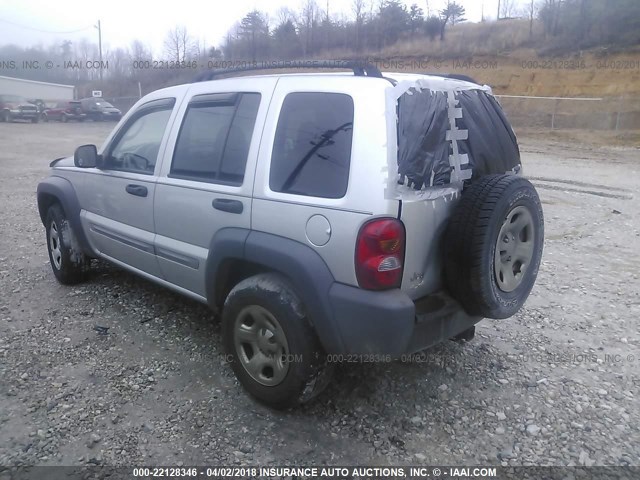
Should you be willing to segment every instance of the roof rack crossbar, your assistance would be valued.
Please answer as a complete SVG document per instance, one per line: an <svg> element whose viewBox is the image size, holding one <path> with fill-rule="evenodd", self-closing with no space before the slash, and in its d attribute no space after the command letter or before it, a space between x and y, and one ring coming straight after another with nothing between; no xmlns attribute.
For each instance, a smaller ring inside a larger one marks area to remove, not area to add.
<svg viewBox="0 0 640 480"><path fill-rule="evenodd" d="M236 73L265 70L286 69L296 70L297 69L351 69L355 76L363 76L379 78L383 78L383 75L377 67L371 64L363 62L346 60L335 61L317 60L310 60L308 61L290 61L268 62L255 62L251 65L222 69L218 69L205 72L199 75L194 79L194 83L199 82L213 80L220 76Z"/></svg>

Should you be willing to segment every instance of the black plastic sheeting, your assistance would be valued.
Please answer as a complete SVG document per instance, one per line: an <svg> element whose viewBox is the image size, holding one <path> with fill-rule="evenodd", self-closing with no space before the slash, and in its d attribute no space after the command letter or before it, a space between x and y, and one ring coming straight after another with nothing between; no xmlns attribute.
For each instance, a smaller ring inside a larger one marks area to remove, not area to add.
<svg viewBox="0 0 640 480"><path fill-rule="evenodd" d="M503 173L514 170L520 163L520 154L516 138L510 125L496 99L486 91L474 89L455 91L455 98L459 101L455 106L462 109L462 117L454 119L457 130L468 130L468 136L466 140L446 140L447 131L451 129L448 108L447 96L454 93L427 89L413 90L400 96L398 114L398 172L400 176L398 183L405 184L417 190L427 187L443 186L452 183L452 167L448 156L453 153L452 141L456 141L459 154L468 154L469 164L461 166L462 170L472 168L472 179L488 174Z"/></svg>

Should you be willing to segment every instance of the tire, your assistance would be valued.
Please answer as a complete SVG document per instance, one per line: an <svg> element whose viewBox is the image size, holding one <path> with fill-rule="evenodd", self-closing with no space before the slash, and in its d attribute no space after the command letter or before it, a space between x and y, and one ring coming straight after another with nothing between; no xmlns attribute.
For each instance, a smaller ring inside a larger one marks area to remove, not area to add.
<svg viewBox="0 0 640 480"><path fill-rule="evenodd" d="M445 278L448 289L469 314L494 319L505 319L515 314L525 302L536 280L542 254L544 238L543 212L537 192L528 180L518 175L488 175L477 180L464 190L445 232L444 244L445 264Z"/></svg>
<svg viewBox="0 0 640 480"><path fill-rule="evenodd" d="M236 285L229 294L225 302L222 318L222 329L223 343L235 375L244 388L259 401L275 409L284 409L308 402L323 390L330 378L330 371L318 340L313 329L305 315L302 304L286 279L276 274L266 273L247 278ZM257 366L250 372L252 359Z"/></svg>
<svg viewBox="0 0 640 480"><path fill-rule="evenodd" d="M75 241L71 227L62 209L59 204L54 204L49 208L46 219L46 239L50 262L54 275L59 282L66 285L73 285L86 280L89 269L89 261L83 253L79 253L77 248L72 247Z"/></svg>
<svg viewBox="0 0 640 480"><path fill-rule="evenodd" d="M43 113L42 116L42 118L43 122L47 123L49 122L49 118L48 115Z"/></svg>
<svg viewBox="0 0 640 480"><path fill-rule="evenodd" d="M62 114L60 119L62 123L66 123L68 122L68 118L67 115L63 114Z"/></svg>
<svg viewBox="0 0 640 480"><path fill-rule="evenodd" d="M9 111L5 110L6 111L3 111L0 118L1 118L2 122L8 123L11 122L11 115Z"/></svg>

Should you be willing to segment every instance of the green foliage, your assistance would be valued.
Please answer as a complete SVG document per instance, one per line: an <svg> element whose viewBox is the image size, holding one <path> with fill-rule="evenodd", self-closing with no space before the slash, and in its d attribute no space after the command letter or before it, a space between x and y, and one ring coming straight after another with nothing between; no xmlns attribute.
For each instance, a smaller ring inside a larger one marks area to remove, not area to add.
<svg viewBox="0 0 640 480"><path fill-rule="evenodd" d="M390 45L396 43L402 34L408 30L410 25L410 15L407 11L405 6L398 0L387 0L380 10L378 15L382 33L384 45Z"/></svg>
<svg viewBox="0 0 640 480"><path fill-rule="evenodd" d="M443 28L443 20L435 16L431 16L425 20L424 27L425 35L430 39L428 40L434 41L438 35L440 35Z"/></svg>
<svg viewBox="0 0 640 480"><path fill-rule="evenodd" d="M463 16L466 14L465 9L463 6L454 1L448 1L446 7L440 12L445 24L449 23L453 25L467 20Z"/></svg>
<svg viewBox="0 0 640 480"><path fill-rule="evenodd" d="M412 36L421 31L424 25L424 13L422 9L416 4L412 4L409 10L409 20L410 32L411 36Z"/></svg>
<svg viewBox="0 0 640 480"><path fill-rule="evenodd" d="M298 58L301 53L301 47L297 32L293 23L289 18L276 27L273 33L273 49L278 58L285 59Z"/></svg>

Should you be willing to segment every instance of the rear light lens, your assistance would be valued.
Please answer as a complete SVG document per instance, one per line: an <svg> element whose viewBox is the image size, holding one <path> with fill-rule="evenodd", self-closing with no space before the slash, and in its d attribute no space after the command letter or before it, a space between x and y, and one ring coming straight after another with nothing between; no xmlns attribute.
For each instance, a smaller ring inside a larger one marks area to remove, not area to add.
<svg viewBox="0 0 640 480"><path fill-rule="evenodd" d="M358 283L361 288L372 290L382 290L400 287L402 278L405 246L405 230L403 224L398 219L384 218L372 220L363 225L358 235L355 256L355 267Z"/></svg>

